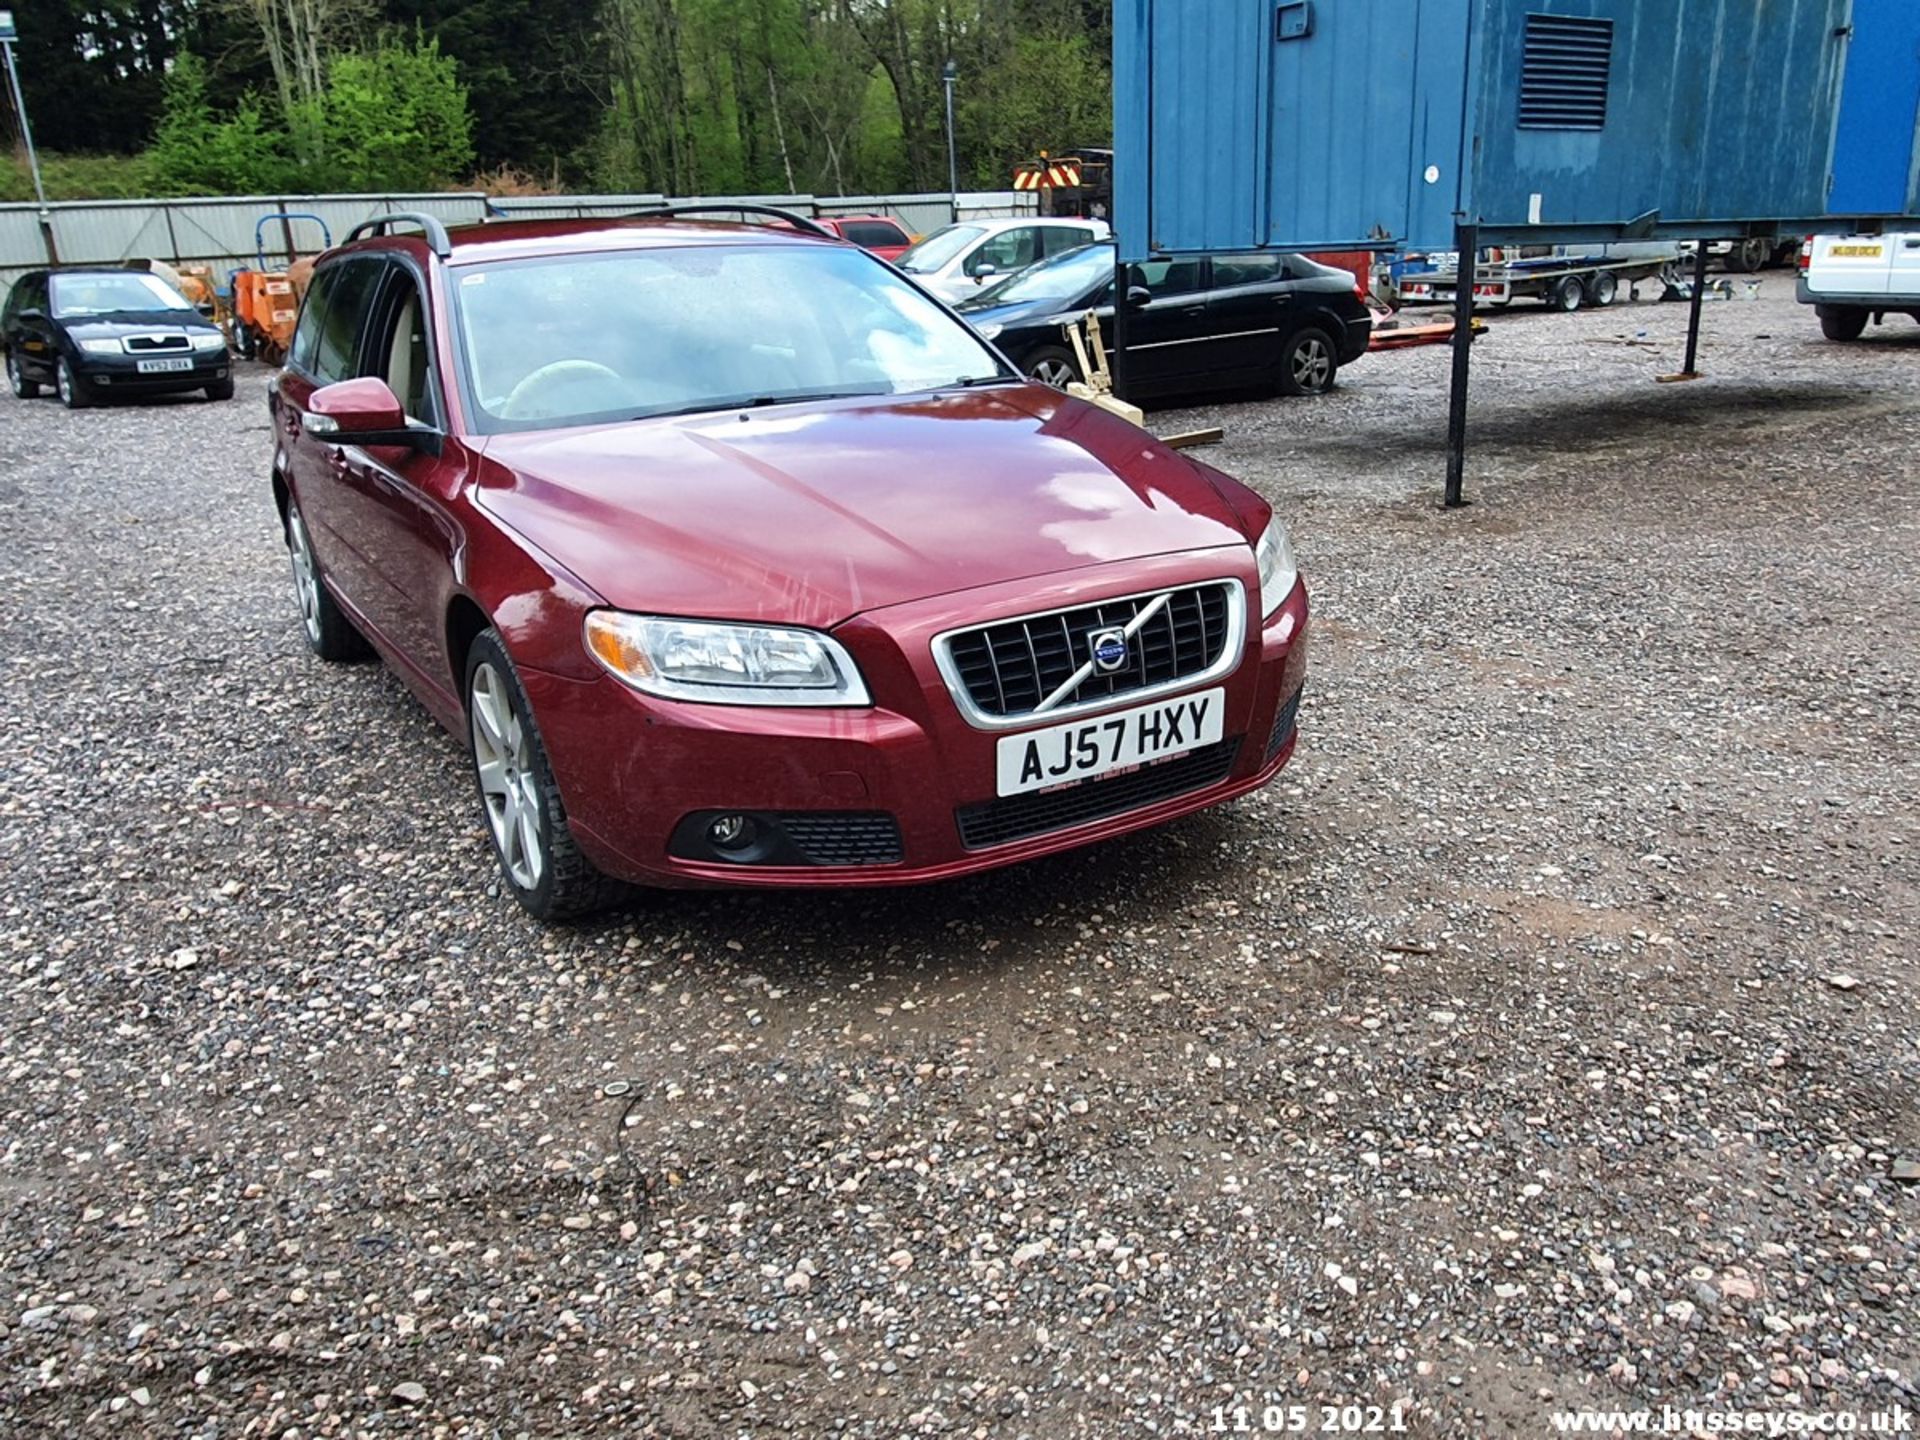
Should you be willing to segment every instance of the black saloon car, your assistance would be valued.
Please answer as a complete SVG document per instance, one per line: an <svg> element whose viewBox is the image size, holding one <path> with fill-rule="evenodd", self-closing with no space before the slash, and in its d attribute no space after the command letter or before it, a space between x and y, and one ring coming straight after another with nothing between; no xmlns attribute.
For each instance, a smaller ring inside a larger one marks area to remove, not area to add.
<svg viewBox="0 0 1920 1440"><path fill-rule="evenodd" d="M1130 266L1128 398L1276 384L1285 394L1317 394L1332 388L1338 368L1367 351L1372 319L1349 273L1296 255L1257 253L1156 259ZM1031 376L1057 387L1082 377L1062 328L1090 310L1097 312L1110 355L1113 341L1114 250L1111 244L1094 244L1045 260L958 306L961 315Z"/></svg>
<svg viewBox="0 0 1920 1440"><path fill-rule="evenodd" d="M229 399L235 391L224 334L177 291L151 272L116 268L66 268L28 272L13 285L0 316L0 345L4 345L8 378L15 396L31 399L49 385L68 408L80 408L111 397L202 390L212 399Z"/></svg>

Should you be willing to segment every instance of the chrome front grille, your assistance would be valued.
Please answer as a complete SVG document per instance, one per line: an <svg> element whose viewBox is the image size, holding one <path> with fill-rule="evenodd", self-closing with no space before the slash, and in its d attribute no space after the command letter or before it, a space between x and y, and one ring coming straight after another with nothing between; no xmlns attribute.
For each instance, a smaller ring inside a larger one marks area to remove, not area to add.
<svg viewBox="0 0 1920 1440"><path fill-rule="evenodd" d="M122 344L127 353L142 354L162 352L181 352L190 349L190 340L183 332L165 333L133 334L124 337Z"/></svg>
<svg viewBox="0 0 1920 1440"><path fill-rule="evenodd" d="M1213 679L1235 668L1245 636L1245 596L1239 581L1227 579L1121 597L950 632L935 640L935 657L961 711L976 728L1000 729L1065 718L1121 698L1135 699ZM1102 636L1111 640L1118 633L1125 659L1107 671L1095 663L1094 648Z"/></svg>

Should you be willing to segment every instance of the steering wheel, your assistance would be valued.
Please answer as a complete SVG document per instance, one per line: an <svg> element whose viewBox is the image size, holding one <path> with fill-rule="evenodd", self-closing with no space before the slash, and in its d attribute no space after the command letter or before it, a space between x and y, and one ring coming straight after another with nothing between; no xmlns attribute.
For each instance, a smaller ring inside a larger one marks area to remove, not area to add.
<svg viewBox="0 0 1920 1440"><path fill-rule="evenodd" d="M590 360L574 358L554 361L536 368L521 379L501 403L498 412L505 419L545 419L551 412L533 403L533 397L547 387L563 387L584 382L610 383L619 388L624 399L629 387L623 377L605 365Z"/></svg>

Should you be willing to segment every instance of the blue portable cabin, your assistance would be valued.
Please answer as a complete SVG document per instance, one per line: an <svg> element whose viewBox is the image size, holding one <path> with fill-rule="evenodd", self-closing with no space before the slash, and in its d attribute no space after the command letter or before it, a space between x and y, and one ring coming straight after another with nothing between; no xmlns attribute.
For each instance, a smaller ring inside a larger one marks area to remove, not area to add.
<svg viewBox="0 0 1920 1440"><path fill-rule="evenodd" d="M1453 248L1459 252L1445 503L1462 504L1474 256L1478 246L1655 239L1730 239L1838 231L1920 228L1920 0L1114 0L1115 220L1121 266L1155 253L1251 249ZM1707 250L1697 260L1683 378L1693 378ZM1126 377L1125 309L1115 312L1119 379Z"/></svg>
<svg viewBox="0 0 1920 1440"><path fill-rule="evenodd" d="M1318 249L1448 247L1458 222L1476 226L1481 243L1548 243L1574 239L1721 238L1885 226L1920 210L1920 2L1899 0L1115 0L1115 218L1126 255L1275 246Z"/></svg>

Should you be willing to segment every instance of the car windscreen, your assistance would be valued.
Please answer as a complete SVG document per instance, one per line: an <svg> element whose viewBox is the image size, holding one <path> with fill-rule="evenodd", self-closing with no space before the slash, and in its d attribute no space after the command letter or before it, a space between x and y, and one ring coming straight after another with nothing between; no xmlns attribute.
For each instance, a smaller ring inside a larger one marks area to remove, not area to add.
<svg viewBox="0 0 1920 1440"><path fill-rule="evenodd" d="M1114 252L1111 246L1098 244L1080 247L1044 261L1002 281L981 293L968 304L969 309L1012 303L1043 303L1068 304L1079 300L1104 280L1111 280L1114 272Z"/></svg>
<svg viewBox="0 0 1920 1440"><path fill-rule="evenodd" d="M839 396L915 393L1004 375L1004 367L972 332L864 251L816 245L729 243L572 255L459 268L454 291L464 379L480 431L538 430Z"/></svg>
<svg viewBox="0 0 1920 1440"><path fill-rule="evenodd" d="M51 275L51 313L57 319L119 312L192 311L194 307L177 291L149 272L126 272L58 274Z"/></svg>
<svg viewBox="0 0 1920 1440"><path fill-rule="evenodd" d="M986 232L980 227L968 225L949 225L927 236L903 252L896 262L900 268L912 273L930 273L938 271Z"/></svg>

